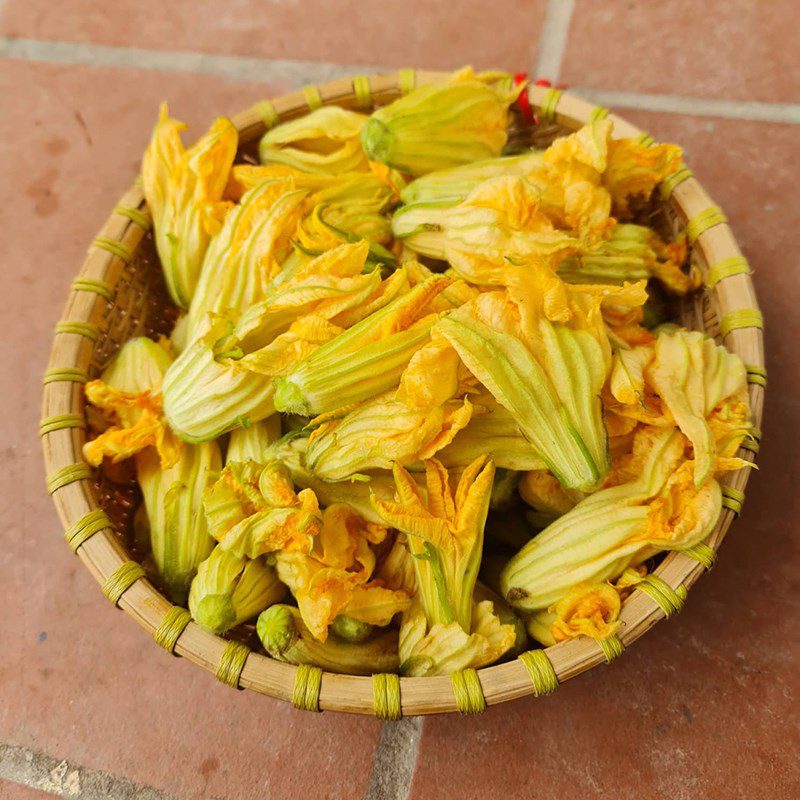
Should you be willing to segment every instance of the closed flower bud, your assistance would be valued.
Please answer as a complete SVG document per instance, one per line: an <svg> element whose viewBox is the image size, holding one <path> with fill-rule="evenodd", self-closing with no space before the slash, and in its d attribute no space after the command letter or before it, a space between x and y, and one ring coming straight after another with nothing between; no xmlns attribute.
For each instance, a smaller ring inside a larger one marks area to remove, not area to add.
<svg viewBox="0 0 800 800"><path fill-rule="evenodd" d="M508 89L482 81L469 73L462 73L449 82L424 85L373 113L362 129L361 138L364 150L370 159L416 176L480 160L499 156L507 140L507 130L510 120L509 107L522 89Z"/></svg>

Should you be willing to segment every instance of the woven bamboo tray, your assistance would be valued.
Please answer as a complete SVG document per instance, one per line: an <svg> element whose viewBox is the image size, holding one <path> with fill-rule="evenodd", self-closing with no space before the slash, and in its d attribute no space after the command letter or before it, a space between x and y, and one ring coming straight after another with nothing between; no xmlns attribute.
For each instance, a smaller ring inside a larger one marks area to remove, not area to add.
<svg viewBox="0 0 800 800"><path fill-rule="evenodd" d="M173 605L146 579L144 570L127 552L109 520L108 496L102 492L102 480L82 459L86 422L82 384L96 376L121 343L134 336L166 330L173 319L149 236L150 217L138 182L122 197L92 243L56 329L49 366L45 374L41 430L48 486L65 529L68 542L114 604L128 613L167 651L197 663L226 684L279 698L309 710L335 710L396 719L402 716L458 711L469 713L525 695L551 693L564 681L616 657L657 622L682 609L690 586L713 564L717 549L742 505L749 468L725 476L723 514L709 539L690 553L670 553L650 577L623 603L620 633L600 644L589 638L571 640L543 650L533 650L512 661L479 670L466 670L451 676L419 678L345 676L276 662L238 642L211 635L189 620L188 612ZM753 423L760 427L766 381L760 313L748 268L724 215L685 166L662 187L662 215L674 229L686 229L694 261L703 272L705 287L682 302L681 320L687 327L703 330L738 354L747 366ZM233 118L243 146L253 142L269 127L327 103L364 110L390 102L417 84L445 80L446 73L404 71L340 80L261 102ZM575 129L607 111L556 89L531 85L527 93L544 139ZM616 136L651 138L625 120L612 114ZM759 428L740 456L753 461L758 449Z"/></svg>

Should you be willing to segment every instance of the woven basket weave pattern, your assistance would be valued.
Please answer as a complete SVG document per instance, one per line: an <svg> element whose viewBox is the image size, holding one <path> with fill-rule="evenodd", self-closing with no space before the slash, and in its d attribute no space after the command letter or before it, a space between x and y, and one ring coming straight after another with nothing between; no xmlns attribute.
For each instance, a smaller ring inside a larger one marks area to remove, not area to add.
<svg viewBox="0 0 800 800"><path fill-rule="evenodd" d="M548 694L566 679L620 656L626 647L658 621L682 608L688 589L713 560L715 551L741 505L749 468L727 476L723 514L711 537L691 554L671 553L662 561L651 580L628 598L623 608L619 634L602 643L582 638L525 654L512 662L438 678L355 677L330 674L314 668L297 668L268 659L241 644L208 634L159 594L132 561L125 535L138 499L137 490L119 491L98 475L88 480L81 452L85 436L82 378L95 378L124 341L134 336L167 334L176 319L176 310L170 305L148 229L149 220L140 187L127 191L90 247L84 267L75 282L57 332L44 388L42 433L48 481L70 542L111 600L132 615L167 651L190 658L226 683L282 698L308 710L327 709L372 714L388 720L404 715L455 711L475 713L490 705L527 694ZM686 228L695 241L691 259L705 277L714 268L714 285L680 301L681 323L719 339L721 329L726 333L725 344L740 355L748 368L754 423L760 425L765 382L761 321L747 267L723 216L686 168L674 179L669 202L657 202L652 223L670 233ZM417 83L444 80L445 74L402 72L338 81L257 104L234 119L243 146L254 142L267 127L300 115L321 102L365 110L392 100ZM534 135L536 146L546 146L554 137L606 112L569 95L540 87L528 89L532 106L543 118ZM617 136L646 136L625 121L612 115ZM752 460L759 444L752 441L740 454ZM120 532L104 526L101 503Z"/></svg>

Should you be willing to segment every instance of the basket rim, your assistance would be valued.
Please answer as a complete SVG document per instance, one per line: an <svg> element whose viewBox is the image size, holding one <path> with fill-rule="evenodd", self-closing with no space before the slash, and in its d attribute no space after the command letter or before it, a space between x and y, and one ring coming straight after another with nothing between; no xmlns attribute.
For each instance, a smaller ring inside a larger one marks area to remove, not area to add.
<svg viewBox="0 0 800 800"><path fill-rule="evenodd" d="M102 516L82 454L85 423L82 385L92 356L98 312L108 301L124 264L135 251L150 223L139 181L125 193L93 241L56 330L43 391L41 432L49 490L73 548L109 597L173 654L187 657L235 688L245 688L315 710L332 710L387 717L384 703L378 703L379 683L372 678L323 672L310 701L298 700L298 685L305 685L308 671L286 664L209 633L183 615L135 567ZM747 364L752 415L757 431L761 424L766 380L761 317L749 271L727 221L689 169L673 182L667 201L688 230L703 269L706 291L714 295L720 311L721 340ZM542 650L559 684L601 663L609 662L656 623L680 608L687 591L710 565L740 506L751 468L747 466L721 480L729 501L706 544L711 548L702 558L675 551L668 554L653 574L681 600L677 608L657 602L650 593L636 589L623 604L618 642L622 646L612 653L590 638L571 639ZM267 128L324 104L368 110L375 104L391 101L417 84L445 81L450 73L404 70L354 78L344 78L263 101L231 118L243 144L258 138ZM531 84L526 89L531 106L540 116L574 130L599 115L613 120L615 137L644 137L648 135L623 118L565 91ZM472 710L449 676L399 679L400 716ZM554 688L533 677L524 659L517 659L477 670L477 685L484 707L531 694L541 695ZM758 444L751 444L739 454L752 462Z"/></svg>

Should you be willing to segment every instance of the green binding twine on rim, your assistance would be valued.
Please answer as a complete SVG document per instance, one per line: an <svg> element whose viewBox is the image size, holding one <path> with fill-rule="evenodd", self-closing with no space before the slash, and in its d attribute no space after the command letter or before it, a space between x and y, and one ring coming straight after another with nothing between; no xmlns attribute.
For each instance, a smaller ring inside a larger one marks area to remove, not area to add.
<svg viewBox="0 0 800 800"><path fill-rule="evenodd" d="M740 513L745 499L745 493L732 487L725 485L721 485L722 495L722 506L731 510L737 517Z"/></svg>
<svg viewBox="0 0 800 800"><path fill-rule="evenodd" d="M716 553L713 548L706 544L701 542L680 552L698 562L707 570L711 570L716 560Z"/></svg>
<svg viewBox="0 0 800 800"><path fill-rule="evenodd" d="M84 463L75 463L61 468L48 475L46 479L47 490L51 495L62 488L72 483L82 480L88 479L92 477L92 471L88 464Z"/></svg>
<svg viewBox="0 0 800 800"><path fill-rule="evenodd" d="M688 592L685 586L681 583L676 589L672 589L667 583L657 576L651 574L636 584L635 588L644 592L657 604L668 618L679 612L683 609Z"/></svg>
<svg viewBox="0 0 800 800"><path fill-rule="evenodd" d="M376 717L383 720L397 721L402 717L401 704L400 681L399 676L393 673L382 673L372 675L373 685L373 704Z"/></svg>
<svg viewBox="0 0 800 800"><path fill-rule="evenodd" d="M660 191L663 199L668 200L676 188L687 179L693 177L693 173L685 164L681 164L676 171L664 179L661 184Z"/></svg>
<svg viewBox="0 0 800 800"><path fill-rule="evenodd" d="M522 653L519 657L529 674L533 687L535 696L537 697L553 693L558 687L558 679L551 661L543 650L532 650Z"/></svg>
<svg viewBox="0 0 800 800"><path fill-rule="evenodd" d="M113 288L110 283L97 279L85 277L79 277L73 280L71 287L72 291L77 292L92 292L100 295L107 300L111 300L113 293Z"/></svg>
<svg viewBox="0 0 800 800"><path fill-rule="evenodd" d="M105 581L102 586L102 590L106 597L115 605L117 605L122 596L136 581L145 576L145 570L136 562L129 560L120 565Z"/></svg>
<svg viewBox="0 0 800 800"><path fill-rule="evenodd" d="M147 231L151 228L152 222L149 216L144 212L137 208L127 206L117 205L113 210L114 213L128 218L144 230Z"/></svg>
<svg viewBox="0 0 800 800"><path fill-rule="evenodd" d="M55 328L55 334L72 334L84 337L95 343L100 335L100 329L96 324L78 321L60 321Z"/></svg>
<svg viewBox="0 0 800 800"><path fill-rule="evenodd" d="M88 374L83 370L77 368L67 367L61 368L52 368L47 370L43 377L43 384L47 385L54 382L67 382L84 383L88 382Z"/></svg>
<svg viewBox="0 0 800 800"><path fill-rule="evenodd" d="M556 110L558 104L564 91L553 88L549 88L543 100L540 108L540 112L543 119L551 122L555 120Z"/></svg>
<svg viewBox="0 0 800 800"><path fill-rule="evenodd" d="M464 669L450 673L457 709L462 714L477 714L483 712L486 708L486 702L477 672L473 669Z"/></svg>
<svg viewBox="0 0 800 800"><path fill-rule="evenodd" d="M748 432L747 436L740 446L742 448L756 455L758 454L760 447L760 442L762 434L760 429L753 427Z"/></svg>
<svg viewBox="0 0 800 800"><path fill-rule="evenodd" d="M302 93L305 99L308 108L312 111L322 107L323 103L319 90L316 86L310 85L302 88Z"/></svg>
<svg viewBox="0 0 800 800"><path fill-rule="evenodd" d="M261 118L267 130L268 130L275 126L279 121L279 116L272 102L268 100L264 100L255 104L254 108Z"/></svg>
<svg viewBox="0 0 800 800"><path fill-rule="evenodd" d="M612 634L602 639L596 639L597 643L604 655L607 663L611 662L622 655L624 651L624 647L617 635Z"/></svg>
<svg viewBox="0 0 800 800"><path fill-rule="evenodd" d="M763 367L756 365L752 365L746 364L745 366L747 373L747 379L748 383L758 385L762 387L766 387L767 381L767 370Z"/></svg>
<svg viewBox="0 0 800 800"><path fill-rule="evenodd" d="M358 108L363 109L369 109L372 105L371 90L368 77L363 76L357 76L352 79L352 86L356 99Z"/></svg>
<svg viewBox="0 0 800 800"><path fill-rule="evenodd" d="M169 652L173 653L178 640L181 635L191 620L191 615L187 610L178 606L172 606L165 615L162 621L153 633L153 637L157 644Z"/></svg>
<svg viewBox="0 0 800 800"><path fill-rule="evenodd" d="M98 236L92 242L93 246L106 251L121 259L123 262L128 263L132 260L132 253L127 247L119 242L106 237Z"/></svg>
<svg viewBox="0 0 800 800"><path fill-rule="evenodd" d="M250 653L250 649L246 646L240 643L233 641L228 641L225 646L215 673L218 680L234 688L239 688L239 680L246 661Z"/></svg>
<svg viewBox="0 0 800 800"><path fill-rule="evenodd" d="M415 69L406 68L399 70L398 81L402 94L405 95L411 92L415 88L416 80Z"/></svg>
<svg viewBox="0 0 800 800"><path fill-rule="evenodd" d="M720 319L720 334L723 338L733 331L738 329L747 328L763 328L763 317L759 309L749 308L728 312Z"/></svg>
<svg viewBox="0 0 800 800"><path fill-rule="evenodd" d="M741 274L749 275L752 271L748 262L743 256L736 256L723 259L710 267L705 277L705 284L707 288L711 289L715 287L721 280Z"/></svg>
<svg viewBox="0 0 800 800"><path fill-rule="evenodd" d="M714 227L727 222L727 218L718 206L710 206L688 221L686 228L687 239L690 244L694 244L699 237L708 230Z"/></svg>
<svg viewBox="0 0 800 800"><path fill-rule="evenodd" d="M111 521L103 509L97 509L90 512L82 517L66 529L65 534L65 539L73 551L77 551L80 546L96 533L105 528L109 528L113 527Z"/></svg>
<svg viewBox="0 0 800 800"><path fill-rule="evenodd" d="M598 105L593 108L588 118L588 122L590 123L604 119L610 114L609 109Z"/></svg>
<svg viewBox="0 0 800 800"><path fill-rule="evenodd" d="M55 431L66 429L85 428L87 423L84 415L68 413L68 414L55 415L44 419L40 422L40 437Z"/></svg>
<svg viewBox="0 0 800 800"><path fill-rule="evenodd" d="M647 147L653 146L655 139L649 134L643 132L636 139L637 142Z"/></svg>
<svg viewBox="0 0 800 800"><path fill-rule="evenodd" d="M301 664L296 668L292 699L292 703L297 709L318 712L319 710L319 698L322 676L322 669L308 664Z"/></svg>

